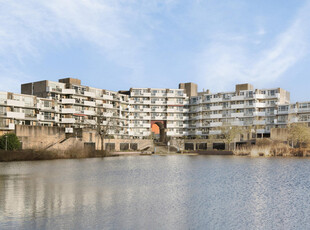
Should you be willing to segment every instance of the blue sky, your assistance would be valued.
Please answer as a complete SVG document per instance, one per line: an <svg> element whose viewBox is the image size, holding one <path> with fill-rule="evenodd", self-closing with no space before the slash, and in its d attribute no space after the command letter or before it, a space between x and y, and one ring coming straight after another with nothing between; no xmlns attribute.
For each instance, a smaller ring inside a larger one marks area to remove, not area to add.
<svg viewBox="0 0 310 230"><path fill-rule="evenodd" d="M20 84L28 82L47 79L56 81L64 77L74 77L82 80L82 84L112 90L123 90L132 87L177 88L179 82L196 82L199 86L199 90L209 89L213 92L233 90L236 83L252 83L257 88L281 87L290 91L292 102L309 100L310 70L310 1L302 0L275 0L271 1L263 0L156 0L53 0L49 1L29 0L25 1L9 0L0 0L0 91L20 92Z"/></svg>

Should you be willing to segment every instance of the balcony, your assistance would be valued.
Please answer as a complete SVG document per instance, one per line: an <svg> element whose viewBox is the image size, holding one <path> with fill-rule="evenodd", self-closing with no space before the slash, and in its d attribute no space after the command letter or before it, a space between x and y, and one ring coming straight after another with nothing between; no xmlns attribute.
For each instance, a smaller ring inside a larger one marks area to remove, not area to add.
<svg viewBox="0 0 310 230"><path fill-rule="evenodd" d="M253 106L258 108L262 108L266 107L266 104L264 103L254 103Z"/></svg>
<svg viewBox="0 0 310 230"><path fill-rule="evenodd" d="M223 108L223 106L212 106L211 105L210 110L222 110Z"/></svg>
<svg viewBox="0 0 310 230"><path fill-rule="evenodd" d="M169 113L174 113L178 111L175 109L168 108L167 111Z"/></svg>
<svg viewBox="0 0 310 230"><path fill-rule="evenodd" d="M65 113L70 113L71 114L76 113L76 110L72 108L62 108L62 111L60 112Z"/></svg>
<svg viewBox="0 0 310 230"><path fill-rule="evenodd" d="M65 94L76 94L76 91L73 89L62 89L62 93Z"/></svg>
<svg viewBox="0 0 310 230"><path fill-rule="evenodd" d="M222 118L222 114L210 114L210 118L213 119L217 119Z"/></svg>
<svg viewBox="0 0 310 230"><path fill-rule="evenodd" d="M279 110L278 109L277 114L288 114L290 112L287 110Z"/></svg>
<svg viewBox="0 0 310 230"><path fill-rule="evenodd" d="M245 104L233 104L232 106L231 104L231 109L240 109L245 108Z"/></svg>
<svg viewBox="0 0 310 230"><path fill-rule="evenodd" d="M167 96L165 92L165 94L161 93L151 93L151 97L166 97Z"/></svg>
<svg viewBox="0 0 310 230"><path fill-rule="evenodd" d="M144 108L142 109L144 113L145 112L148 113L146 112L151 112L151 108Z"/></svg>
<svg viewBox="0 0 310 230"><path fill-rule="evenodd" d="M266 97L266 95L264 94L254 94L254 99L265 99Z"/></svg>
<svg viewBox="0 0 310 230"><path fill-rule="evenodd" d="M166 109L160 108L153 108L152 107L151 112L167 112Z"/></svg>
<svg viewBox="0 0 310 230"><path fill-rule="evenodd" d="M177 101L172 100L168 100L167 103L167 105L182 105L182 104L177 102Z"/></svg>
<svg viewBox="0 0 310 230"><path fill-rule="evenodd" d="M131 96L136 97L151 97L151 93L145 92L143 93L131 93Z"/></svg>
<svg viewBox="0 0 310 230"><path fill-rule="evenodd" d="M113 105L111 104L102 104L102 107L105 108L113 108Z"/></svg>
<svg viewBox="0 0 310 230"><path fill-rule="evenodd" d="M105 95L105 94L101 96L102 99L107 100L113 100L113 96L109 95Z"/></svg>
<svg viewBox="0 0 310 230"><path fill-rule="evenodd" d="M151 119L154 120L167 120L167 117L163 116L152 116Z"/></svg>
<svg viewBox="0 0 310 230"><path fill-rule="evenodd" d="M147 124L143 124L142 127L145 128L150 128L151 126L148 122Z"/></svg>
<svg viewBox="0 0 310 230"><path fill-rule="evenodd" d="M167 93L167 97L176 97L176 94L174 93Z"/></svg>
<svg viewBox="0 0 310 230"><path fill-rule="evenodd" d="M266 123L266 121L264 120L254 120L253 123L255 125L265 125Z"/></svg>
<svg viewBox="0 0 310 230"><path fill-rule="evenodd" d="M73 118L62 118L61 121L61 123L72 123L70 124L75 123L75 119Z"/></svg>
<svg viewBox="0 0 310 230"><path fill-rule="evenodd" d="M222 122L212 122L208 125L210 125L210 127L217 127L222 126Z"/></svg>
<svg viewBox="0 0 310 230"><path fill-rule="evenodd" d="M310 112L310 108L298 108L298 112L301 113L306 112Z"/></svg>
<svg viewBox="0 0 310 230"><path fill-rule="evenodd" d="M243 100L246 98L242 95L238 95L240 96L235 96L231 97L231 100L234 101Z"/></svg>
<svg viewBox="0 0 310 230"><path fill-rule="evenodd" d="M151 101L149 100L145 100L144 99L143 104L151 104Z"/></svg>
<svg viewBox="0 0 310 230"><path fill-rule="evenodd" d="M167 116L167 120L174 120L177 119L173 116Z"/></svg>
<svg viewBox="0 0 310 230"><path fill-rule="evenodd" d="M7 112L7 117L10 118L21 119L25 119L25 114L20 112Z"/></svg>
<svg viewBox="0 0 310 230"><path fill-rule="evenodd" d="M82 103L86 106L90 106L95 107L96 106L96 102L92 101L85 101Z"/></svg>
<svg viewBox="0 0 310 230"><path fill-rule="evenodd" d="M88 97L95 98L95 93L86 91L84 91L84 95Z"/></svg>
<svg viewBox="0 0 310 230"><path fill-rule="evenodd" d="M7 105L12 106L20 107L24 107L25 105L26 104L22 101L12 100L8 99L7 101Z"/></svg>
<svg viewBox="0 0 310 230"><path fill-rule="evenodd" d="M224 100L221 98L211 98L210 101L212 103L216 102L220 102Z"/></svg>
<svg viewBox="0 0 310 230"><path fill-rule="evenodd" d="M96 112L92 110L83 110L82 113L86 115L96 115Z"/></svg>
<svg viewBox="0 0 310 230"><path fill-rule="evenodd" d="M266 113L264 112L253 112L253 116L266 116Z"/></svg>
<svg viewBox="0 0 310 230"><path fill-rule="evenodd" d="M244 113L231 113L231 117L237 118L242 117L244 117Z"/></svg>
<svg viewBox="0 0 310 230"><path fill-rule="evenodd" d="M73 104L77 101L74 99L70 99L64 98L61 100L62 104Z"/></svg>

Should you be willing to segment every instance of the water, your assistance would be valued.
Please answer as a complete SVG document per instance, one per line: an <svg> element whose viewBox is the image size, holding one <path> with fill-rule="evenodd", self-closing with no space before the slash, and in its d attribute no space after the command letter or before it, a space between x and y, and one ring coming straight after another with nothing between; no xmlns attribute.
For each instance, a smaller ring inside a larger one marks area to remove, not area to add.
<svg viewBox="0 0 310 230"><path fill-rule="evenodd" d="M310 160L303 158L256 158L221 156L137 156L99 159L64 160L25 162L0 163L0 229L185 229L309 229L310 223Z"/></svg>

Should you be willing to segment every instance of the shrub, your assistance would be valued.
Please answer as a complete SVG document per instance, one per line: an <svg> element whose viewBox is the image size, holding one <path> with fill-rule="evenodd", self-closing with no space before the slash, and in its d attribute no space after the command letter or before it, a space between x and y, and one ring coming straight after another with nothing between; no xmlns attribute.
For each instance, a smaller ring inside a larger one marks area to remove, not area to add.
<svg viewBox="0 0 310 230"><path fill-rule="evenodd" d="M13 133L9 133L9 134L2 135L0 138L0 149L3 149L3 151L6 147L6 140L7 142L7 150L14 150L19 149L21 148L21 144L17 136Z"/></svg>

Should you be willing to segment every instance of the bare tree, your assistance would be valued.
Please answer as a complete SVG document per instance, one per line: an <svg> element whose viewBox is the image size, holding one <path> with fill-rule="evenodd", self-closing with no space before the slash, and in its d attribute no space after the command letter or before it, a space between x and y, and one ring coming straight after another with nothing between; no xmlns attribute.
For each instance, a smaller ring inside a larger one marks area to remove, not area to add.
<svg viewBox="0 0 310 230"><path fill-rule="evenodd" d="M181 137L173 139L173 143L177 149L179 153L180 152L182 153L184 149L184 138Z"/></svg>
<svg viewBox="0 0 310 230"><path fill-rule="evenodd" d="M240 127L236 126L231 126L225 125L220 128L222 137L224 141L224 142L228 144L228 150L230 150L230 145L235 139L235 138L242 133L242 129Z"/></svg>
<svg viewBox="0 0 310 230"><path fill-rule="evenodd" d="M108 138L111 134L111 131L118 131L117 123L117 119L109 118L111 117L98 116L97 118L97 122L96 126L97 133L100 137L101 141L101 151L105 150L104 149L104 140Z"/></svg>

